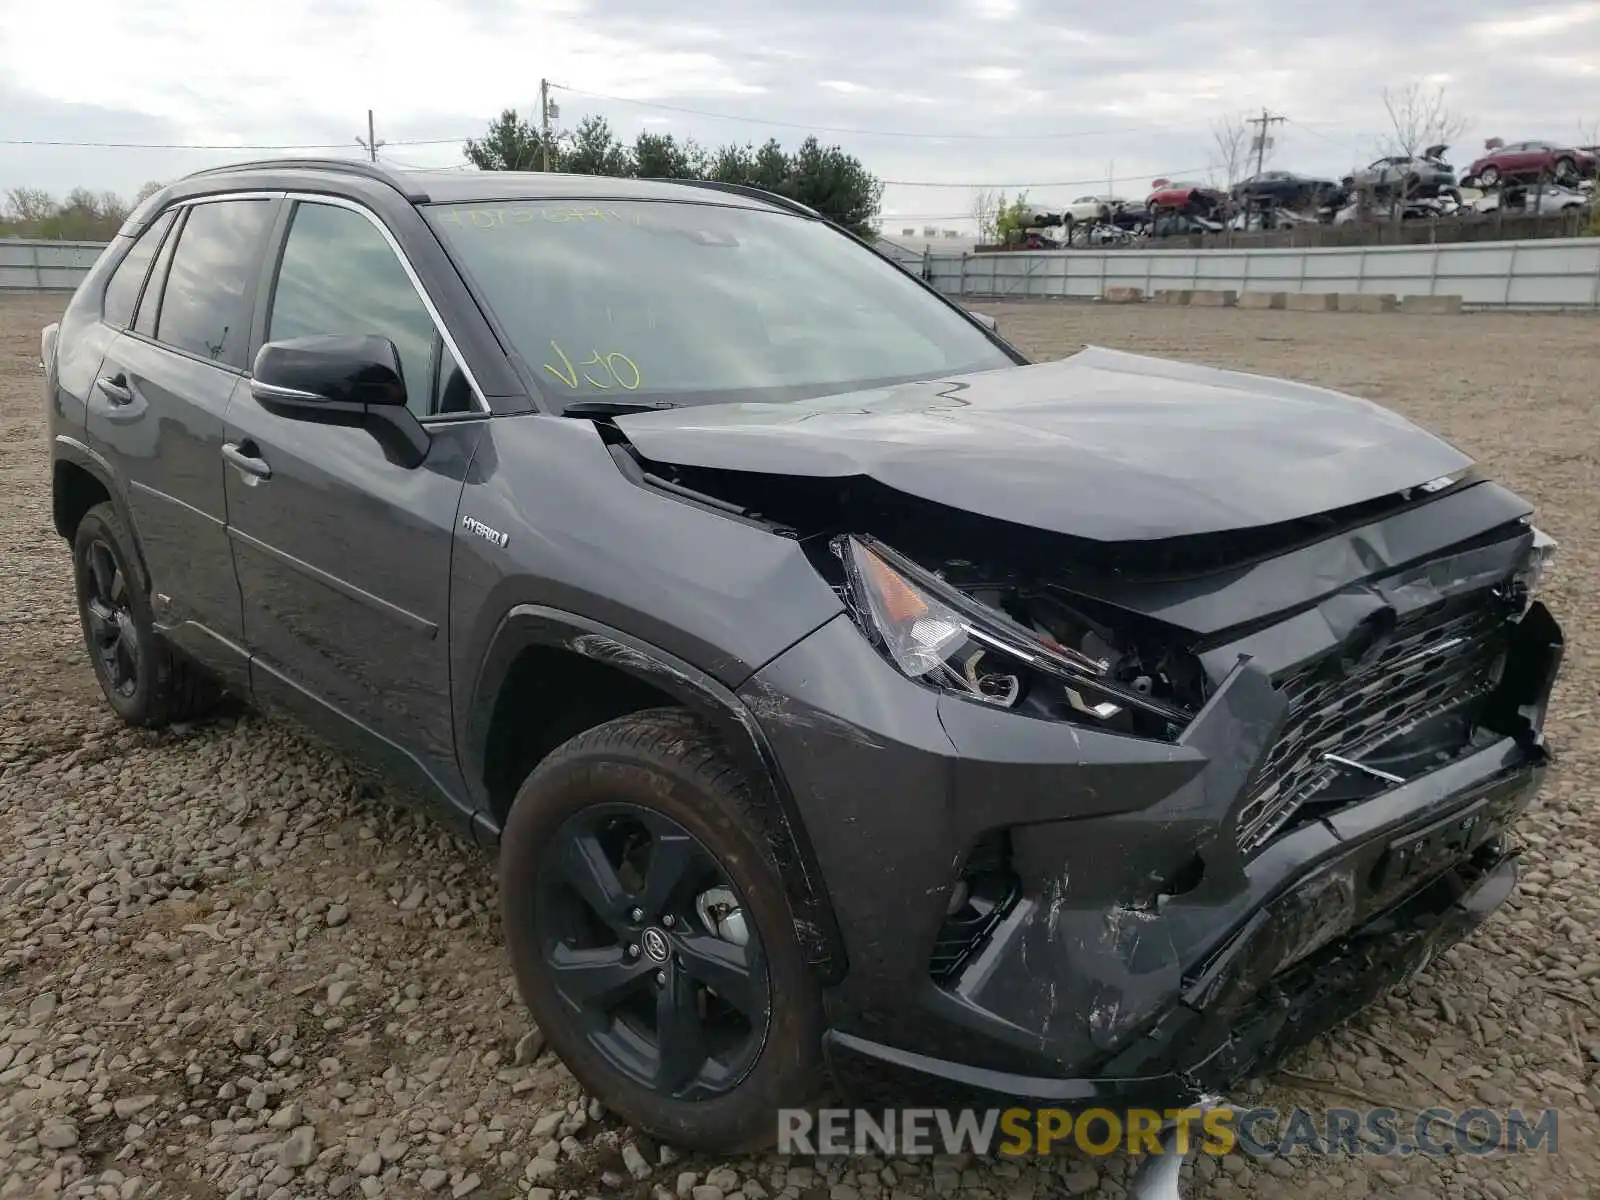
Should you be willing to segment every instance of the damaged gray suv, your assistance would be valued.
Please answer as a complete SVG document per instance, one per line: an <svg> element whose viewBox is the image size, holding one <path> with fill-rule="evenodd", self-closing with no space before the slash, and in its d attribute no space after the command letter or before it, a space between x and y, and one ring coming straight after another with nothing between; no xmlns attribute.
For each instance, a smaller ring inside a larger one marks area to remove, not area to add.
<svg viewBox="0 0 1600 1200"><path fill-rule="evenodd" d="M505 942L526 1004L582 1085L629 1121L675 1144L728 1151L773 1140L776 1108L808 1104L831 1085L861 1102L1183 1105L1257 1071L1409 977L1503 902L1515 884L1513 828L1547 768L1541 731L1563 638L1536 594L1553 549L1523 502L1446 443L1371 403L1314 387L1091 348L1059 362L1030 364L993 329L811 211L773 195L716 185L527 174L390 173L364 164L284 159L188 176L141 204L43 340L57 531L71 543L84 636L107 700L127 722L150 725L200 713L222 693L298 718L498 851Z"/></svg>

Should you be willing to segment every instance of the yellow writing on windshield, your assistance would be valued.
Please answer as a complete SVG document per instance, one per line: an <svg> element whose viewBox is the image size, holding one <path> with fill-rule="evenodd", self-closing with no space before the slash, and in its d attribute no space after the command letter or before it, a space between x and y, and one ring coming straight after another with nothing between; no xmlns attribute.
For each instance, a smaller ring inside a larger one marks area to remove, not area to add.
<svg viewBox="0 0 1600 1200"><path fill-rule="evenodd" d="M538 223L571 224L640 225L639 215L595 206L571 205L516 205L497 207L473 207L462 210L443 210L438 217L440 223L459 228L497 228Z"/></svg>
<svg viewBox="0 0 1600 1200"><path fill-rule="evenodd" d="M545 369L570 388L577 388L581 379L593 387L604 390L614 387L629 391L638 390L642 378L639 368L629 356L620 352L602 352L597 349L576 365L567 353L554 339L549 344L562 365L544 364ZM599 369L601 377L597 378L589 371L591 367Z"/></svg>

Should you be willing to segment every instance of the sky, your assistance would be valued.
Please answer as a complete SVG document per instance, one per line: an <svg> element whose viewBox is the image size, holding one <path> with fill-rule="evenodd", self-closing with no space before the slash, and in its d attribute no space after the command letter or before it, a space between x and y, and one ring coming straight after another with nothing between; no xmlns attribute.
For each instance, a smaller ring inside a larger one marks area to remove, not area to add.
<svg viewBox="0 0 1600 1200"><path fill-rule="evenodd" d="M563 127L591 113L605 116L624 141L644 129L693 137L704 144L818 137L846 148L886 183L883 226L968 228L978 184L1044 204L1102 192L1142 197L1156 177L1204 178L1217 171L1216 123L1268 109L1289 119L1273 128L1267 166L1339 176L1377 156L1388 125L1382 93L1413 83L1444 90L1447 105L1466 119L1451 158L1464 169L1489 137L1600 142L1600 3L1486 0L1144 0L1136 5L1028 0L697 0L692 6L649 0L294 0L230 11L215 0L72 0L70 22L43 0L0 0L0 194L17 186L133 193L142 183L294 146L302 153L360 155L368 108L374 110L381 158L397 166L457 167L462 143L506 107L535 116L541 75L553 81Z"/></svg>

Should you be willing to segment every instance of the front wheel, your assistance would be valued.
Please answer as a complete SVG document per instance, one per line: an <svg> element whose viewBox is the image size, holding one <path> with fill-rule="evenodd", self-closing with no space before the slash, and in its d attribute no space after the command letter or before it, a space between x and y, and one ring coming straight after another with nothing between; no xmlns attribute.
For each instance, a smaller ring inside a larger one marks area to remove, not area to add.
<svg viewBox="0 0 1600 1200"><path fill-rule="evenodd" d="M1485 189L1491 189L1497 186L1500 181L1500 171L1492 165L1486 167L1479 173L1478 180L1481 187Z"/></svg>
<svg viewBox="0 0 1600 1200"><path fill-rule="evenodd" d="M806 1106L818 1095L822 1083L820 990L802 955L749 785L708 728L682 709L656 709L621 718L579 734L541 762L520 789L505 828L499 857L505 939L521 994L549 1042L585 1089L631 1124L670 1144L708 1152L736 1153L768 1146L777 1134L777 1109Z"/></svg>
<svg viewBox="0 0 1600 1200"><path fill-rule="evenodd" d="M1554 166L1554 177L1557 182L1567 185L1575 184L1581 178L1575 159L1564 157L1557 160Z"/></svg>

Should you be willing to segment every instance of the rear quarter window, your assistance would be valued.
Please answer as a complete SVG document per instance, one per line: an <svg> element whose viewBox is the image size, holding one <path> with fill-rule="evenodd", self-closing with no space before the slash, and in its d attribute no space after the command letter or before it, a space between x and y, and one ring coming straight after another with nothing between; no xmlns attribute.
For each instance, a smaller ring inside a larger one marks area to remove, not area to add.
<svg viewBox="0 0 1600 1200"><path fill-rule="evenodd" d="M173 212L165 212L141 234L116 268L107 284L102 307L102 319L116 328L126 328L132 320L135 308L156 253L173 221Z"/></svg>

